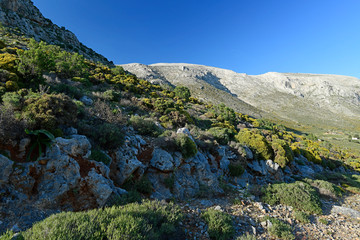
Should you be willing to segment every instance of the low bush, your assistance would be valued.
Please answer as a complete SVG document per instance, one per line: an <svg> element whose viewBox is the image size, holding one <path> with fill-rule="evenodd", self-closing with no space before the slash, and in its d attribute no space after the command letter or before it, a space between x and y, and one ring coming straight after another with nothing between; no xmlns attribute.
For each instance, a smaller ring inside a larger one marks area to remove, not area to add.
<svg viewBox="0 0 360 240"><path fill-rule="evenodd" d="M247 129L242 129L235 137L238 142L249 147L255 152L255 156L260 159L265 160L272 159L273 157L273 151L270 145L265 138L261 134L257 133L254 132Z"/></svg>
<svg viewBox="0 0 360 240"><path fill-rule="evenodd" d="M25 100L25 108L22 113L22 117L28 122L32 129L38 129L42 128L50 131L54 129L60 125L70 125L75 122L77 115L77 107L75 103L67 96L62 94L44 94L38 97L32 97Z"/></svg>
<svg viewBox="0 0 360 240"><path fill-rule="evenodd" d="M293 183L288 183L272 184L264 188L263 191L264 195L262 196L262 200L267 203L271 205L280 204L288 205L293 207L298 210L306 212L312 214L322 214L321 204L318 193L309 184L299 181Z"/></svg>
<svg viewBox="0 0 360 240"><path fill-rule="evenodd" d="M230 163L229 166L229 172L231 176L236 177L241 176L244 172L245 171L244 167L240 164L238 164Z"/></svg>
<svg viewBox="0 0 360 240"><path fill-rule="evenodd" d="M125 135L122 129L123 128L121 128L114 124L108 123L103 123L103 124L99 126L95 129L93 129L93 133L90 133L98 144L104 149L115 149L119 147L123 144L125 139Z"/></svg>
<svg viewBox="0 0 360 240"><path fill-rule="evenodd" d="M327 197L335 198L340 197L342 196L342 192L340 188L334 184L330 182L323 180L319 180L305 179L304 181L308 183L317 190L320 195Z"/></svg>
<svg viewBox="0 0 360 240"><path fill-rule="evenodd" d="M220 240L227 240L232 238L235 232L232 222L232 219L230 215L224 212L218 211L216 210L210 209L208 210L202 214L202 218L207 222L208 226L208 232L211 239Z"/></svg>
<svg viewBox="0 0 360 240"><path fill-rule="evenodd" d="M244 234L241 236L235 239L238 240L255 240L257 239L255 235L252 235L248 233Z"/></svg>
<svg viewBox="0 0 360 240"><path fill-rule="evenodd" d="M309 215L307 213L300 211L295 211L294 214L295 219L301 223L307 224L305 223L310 223Z"/></svg>
<svg viewBox="0 0 360 240"><path fill-rule="evenodd" d="M292 229L290 225L278 219L270 217L266 217L265 219L270 221L272 224L272 225L268 230L269 234L273 237L285 240L292 240L296 238L292 232Z"/></svg>
<svg viewBox="0 0 360 240"><path fill-rule="evenodd" d="M136 131L143 135L147 135L155 137L159 136L161 134L161 130L154 122L154 121L147 119L143 119L145 118L136 115L132 115L134 116L131 116L130 121L131 126L133 126Z"/></svg>
<svg viewBox="0 0 360 240"><path fill-rule="evenodd" d="M219 144L226 145L231 139L234 135L234 132L231 130L227 128L217 127L212 127L214 128L211 128L206 132L210 133Z"/></svg>
<svg viewBox="0 0 360 240"><path fill-rule="evenodd" d="M109 165L111 161L111 158L101 150L97 148L93 148L91 151L90 159L94 160L98 162L102 162L106 165Z"/></svg>
<svg viewBox="0 0 360 240"><path fill-rule="evenodd" d="M280 165L280 167L284 168L286 165L292 161L293 161L293 153L291 149L288 144L283 140L277 139L272 142L272 147L275 153L275 157L274 161Z"/></svg>
<svg viewBox="0 0 360 240"><path fill-rule="evenodd" d="M191 95L190 91L187 87L183 86L177 86L176 88L175 86L174 92L176 97L181 98L187 100L189 99Z"/></svg>
<svg viewBox="0 0 360 240"><path fill-rule="evenodd" d="M28 240L55 239L66 239L70 240L85 239L133 240L160 239L171 238L178 229L178 224L183 217L180 209L173 204L164 204L157 201L145 201L140 204L134 203L123 206L92 210L85 212L65 212L53 215L44 220L33 225L34 226L23 233L24 238Z"/></svg>
<svg viewBox="0 0 360 240"><path fill-rule="evenodd" d="M178 134L177 135L175 140L179 150L180 150L184 158L188 158L192 157L196 155L198 150L197 149L195 142L191 139L185 134L180 134L182 133Z"/></svg>
<svg viewBox="0 0 360 240"><path fill-rule="evenodd" d="M151 183L147 175L145 175L136 180L132 175L125 183L124 183L122 187L127 190L130 191L137 191L144 194L150 194L153 192L153 188Z"/></svg>

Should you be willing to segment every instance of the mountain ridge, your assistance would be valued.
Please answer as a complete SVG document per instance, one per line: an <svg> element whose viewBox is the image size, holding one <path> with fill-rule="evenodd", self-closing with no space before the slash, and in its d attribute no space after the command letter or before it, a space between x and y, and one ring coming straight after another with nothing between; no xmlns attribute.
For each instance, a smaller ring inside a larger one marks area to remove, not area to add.
<svg viewBox="0 0 360 240"><path fill-rule="evenodd" d="M240 73L230 70L201 65L182 63L159 63L147 65L133 63L129 64L121 65L124 69L148 80L165 83L194 86L191 89L201 88L202 84L207 83L220 90L235 96L240 100L263 113L262 116L266 117L283 119L289 121L311 124L321 122L322 119L327 119L330 126L335 127L346 124L354 128L354 121L360 116L360 112L358 108L360 105L360 80L356 77L328 74L298 73L284 73L270 72L258 75L249 75L245 73ZM206 99L206 92L203 95L199 94L198 97ZM303 105L304 109L298 108ZM293 110L294 106L299 107ZM332 115L337 117L332 119Z"/></svg>

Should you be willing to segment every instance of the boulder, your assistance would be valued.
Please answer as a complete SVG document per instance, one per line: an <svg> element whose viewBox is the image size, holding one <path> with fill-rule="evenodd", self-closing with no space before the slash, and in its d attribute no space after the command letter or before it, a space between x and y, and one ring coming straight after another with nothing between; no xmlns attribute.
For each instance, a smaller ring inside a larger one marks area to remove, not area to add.
<svg viewBox="0 0 360 240"><path fill-rule="evenodd" d="M166 172L173 171L175 167L173 157L167 152L159 148L155 148L153 152L153 156L150 162L150 165L158 170Z"/></svg>
<svg viewBox="0 0 360 240"><path fill-rule="evenodd" d="M37 188L39 202L43 207L56 206L61 197L69 190L78 187L81 178L80 173L80 167L77 161L65 154L62 154L55 158L49 160L46 165L35 174L39 176Z"/></svg>
<svg viewBox="0 0 360 240"><path fill-rule="evenodd" d="M253 160L254 156L250 148L246 146L243 146L243 147L245 150L246 154L246 158L250 160Z"/></svg>
<svg viewBox="0 0 360 240"><path fill-rule="evenodd" d="M0 185L8 183L9 179L10 176L13 170L13 161L10 160L6 157L0 154Z"/></svg>
<svg viewBox="0 0 360 240"><path fill-rule="evenodd" d="M266 163L264 162L266 161L262 161L255 160L253 161L249 163L248 162L248 167L253 171L261 174L262 175L267 175L268 172Z"/></svg>
<svg viewBox="0 0 360 240"><path fill-rule="evenodd" d="M280 166L276 163L271 160L267 160L266 163L266 167L268 172L275 180L282 181L284 180L284 175L282 170Z"/></svg>
<svg viewBox="0 0 360 240"><path fill-rule="evenodd" d="M105 204L113 194L120 195L128 193L125 190L115 187L112 181L111 180L106 178L102 175L96 172L94 168L93 168L84 179L90 192L92 193L99 207L101 207L105 205Z"/></svg>
<svg viewBox="0 0 360 240"><path fill-rule="evenodd" d="M315 172L311 167L303 165L296 165L297 170L298 168L299 174L300 175L304 177L308 177L310 178L314 176L315 174Z"/></svg>
<svg viewBox="0 0 360 240"><path fill-rule="evenodd" d="M55 144L57 144L62 152L64 152L72 156L76 156L80 157L87 158L91 155L91 145L86 136L80 135L71 135L71 139L67 139L59 137L55 139Z"/></svg>
<svg viewBox="0 0 360 240"><path fill-rule="evenodd" d="M355 219L359 219L360 221L360 212L350 208L339 206L333 206L331 210L331 213L334 214L339 214L347 216Z"/></svg>
<svg viewBox="0 0 360 240"><path fill-rule="evenodd" d="M90 98L86 96L84 96L80 98L80 101L86 105L89 106L93 105L93 100Z"/></svg>
<svg viewBox="0 0 360 240"><path fill-rule="evenodd" d="M174 197L170 190L165 184L166 180L172 177L173 177L172 174L161 173L157 172L154 170L150 169L148 173L148 178L150 182L151 182L154 189L154 191L151 195L150 198L160 200L168 200ZM171 186L171 190L173 187L175 186Z"/></svg>

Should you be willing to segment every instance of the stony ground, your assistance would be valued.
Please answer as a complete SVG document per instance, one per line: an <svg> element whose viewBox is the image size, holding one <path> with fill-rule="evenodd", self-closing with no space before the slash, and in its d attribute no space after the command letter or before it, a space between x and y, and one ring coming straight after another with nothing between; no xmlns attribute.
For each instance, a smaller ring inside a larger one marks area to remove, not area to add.
<svg viewBox="0 0 360 240"><path fill-rule="evenodd" d="M186 239L197 239L201 240L210 239L207 230L207 225L200 215L208 208L214 208L228 213L232 215L236 231L236 235L234 239L244 234L249 233L256 236L257 239L274 239L267 233L267 223L262 220L265 216L271 216L283 220L291 225L296 239L360 239L360 195L347 195L338 200L322 199L324 214L320 216L310 215L310 223L304 224L297 221L294 216L294 211L291 207L279 205L275 206L270 206L259 201L253 196L246 196L245 193L240 191L239 193L235 192L222 197L218 197L211 199L192 199L179 203L186 217L182 223L185 229Z"/></svg>

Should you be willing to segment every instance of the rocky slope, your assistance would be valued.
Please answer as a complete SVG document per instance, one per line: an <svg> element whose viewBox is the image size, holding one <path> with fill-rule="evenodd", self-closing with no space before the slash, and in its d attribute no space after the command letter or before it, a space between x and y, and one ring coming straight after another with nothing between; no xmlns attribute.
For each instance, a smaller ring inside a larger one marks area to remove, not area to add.
<svg viewBox="0 0 360 240"><path fill-rule="evenodd" d="M271 117L289 120L310 125L343 127L344 126L353 127L357 125L356 120L360 115L360 80L353 77L333 75L317 74L279 73L271 72L264 74L254 76L218 68L199 65L178 63L171 64L163 63L148 65L134 63L123 65L124 69L148 80L177 85L183 85L191 87L195 94L207 101L222 101L226 103L231 103L240 110L252 115L256 112L264 117ZM208 84L226 94L227 99L220 99L212 94L213 89L209 88ZM241 102L237 102L233 100L234 95Z"/></svg>
<svg viewBox="0 0 360 240"><path fill-rule="evenodd" d="M69 51L77 52L96 62L99 61L108 65L113 65L105 57L99 54L82 44L72 32L56 25L49 19L45 18L36 6L34 6L33 2L29 0L0 0L0 22L7 27L14 28L26 36L31 37L38 41L42 40L50 44L58 45Z"/></svg>

